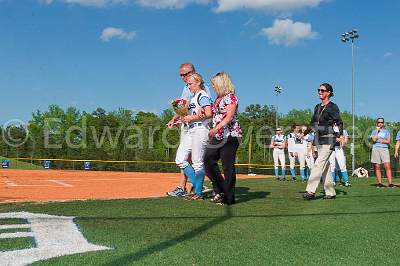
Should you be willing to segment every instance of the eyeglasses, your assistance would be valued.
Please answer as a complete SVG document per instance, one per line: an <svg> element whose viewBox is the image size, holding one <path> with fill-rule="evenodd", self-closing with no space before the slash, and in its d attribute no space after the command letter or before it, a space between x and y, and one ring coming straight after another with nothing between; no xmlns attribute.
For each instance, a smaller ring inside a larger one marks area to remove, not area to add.
<svg viewBox="0 0 400 266"><path fill-rule="evenodd" d="M378 121L375 123L379 124L383 124L385 122L383 121Z"/></svg>
<svg viewBox="0 0 400 266"><path fill-rule="evenodd" d="M317 89L317 92L328 92L328 90L324 89Z"/></svg>
<svg viewBox="0 0 400 266"><path fill-rule="evenodd" d="M190 71L183 74L180 74L181 77L185 77L188 76L188 75L193 73L193 71Z"/></svg>

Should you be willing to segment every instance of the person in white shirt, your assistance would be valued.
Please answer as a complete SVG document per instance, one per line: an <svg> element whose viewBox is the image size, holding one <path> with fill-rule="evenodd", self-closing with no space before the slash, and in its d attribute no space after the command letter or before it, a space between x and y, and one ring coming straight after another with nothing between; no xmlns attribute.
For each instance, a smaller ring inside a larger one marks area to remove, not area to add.
<svg viewBox="0 0 400 266"><path fill-rule="evenodd" d="M344 184L346 187L350 186L347 170L346 163L346 158L344 152L344 145L347 144L348 140L348 135L347 131L343 129L343 135L344 139L341 145L338 141L335 145L335 149L332 153L329 160L330 162L330 168L332 175L334 186L338 182L340 182L339 178L340 177L336 175L336 169L338 169L343 180L342 180Z"/></svg>
<svg viewBox="0 0 400 266"><path fill-rule="evenodd" d="M293 125L292 128L292 133L289 133L287 136L287 146L289 157L290 171L292 178L293 181L297 181L296 180L295 161L297 154L295 143L296 134L298 133L299 129L299 128L297 125Z"/></svg>
<svg viewBox="0 0 400 266"><path fill-rule="evenodd" d="M315 147L313 143L315 135L313 132L310 132L304 136L305 141L306 139L307 144L305 160L306 164L305 173L306 179L308 179L310 173L312 168L313 168L315 160ZM308 131L308 126L304 125L302 127L302 132L306 132L307 129Z"/></svg>
<svg viewBox="0 0 400 266"><path fill-rule="evenodd" d="M270 146L273 150L274 167L274 171L275 177L279 180L285 180L285 171L286 173L285 164L285 154L284 147L285 149L286 138L283 134L281 128L276 128L275 132L276 134L272 137ZM279 161L281 164L281 176L279 176Z"/></svg>

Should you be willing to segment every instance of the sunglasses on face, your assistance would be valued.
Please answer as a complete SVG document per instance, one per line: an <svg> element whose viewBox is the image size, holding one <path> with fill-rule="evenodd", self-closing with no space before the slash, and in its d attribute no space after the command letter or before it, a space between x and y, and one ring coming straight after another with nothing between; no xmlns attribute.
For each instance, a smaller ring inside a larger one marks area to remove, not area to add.
<svg viewBox="0 0 400 266"><path fill-rule="evenodd" d="M181 77L185 77L189 75L190 74L192 74L192 71L190 71L183 74L180 74Z"/></svg>
<svg viewBox="0 0 400 266"><path fill-rule="evenodd" d="M375 123L380 124L384 124L384 122L382 121L378 121Z"/></svg>
<svg viewBox="0 0 400 266"><path fill-rule="evenodd" d="M324 89L317 89L317 92L328 92L328 90Z"/></svg>

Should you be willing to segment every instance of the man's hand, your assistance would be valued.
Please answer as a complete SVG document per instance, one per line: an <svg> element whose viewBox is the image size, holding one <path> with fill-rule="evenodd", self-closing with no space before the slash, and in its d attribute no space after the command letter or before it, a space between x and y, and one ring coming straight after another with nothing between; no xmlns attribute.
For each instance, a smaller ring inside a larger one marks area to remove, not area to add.
<svg viewBox="0 0 400 266"><path fill-rule="evenodd" d="M395 151L394 156L397 160L398 158L398 151Z"/></svg>
<svg viewBox="0 0 400 266"><path fill-rule="evenodd" d="M184 123L189 123L193 121L194 119L195 118L191 115L188 115L186 116L182 119L183 124Z"/></svg>

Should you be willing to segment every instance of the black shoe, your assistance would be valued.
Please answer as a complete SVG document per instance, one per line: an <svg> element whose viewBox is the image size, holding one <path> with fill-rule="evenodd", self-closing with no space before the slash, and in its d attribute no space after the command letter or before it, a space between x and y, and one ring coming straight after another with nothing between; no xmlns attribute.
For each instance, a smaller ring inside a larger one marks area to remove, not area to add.
<svg viewBox="0 0 400 266"><path fill-rule="evenodd" d="M315 194L316 193L311 193L307 192L303 194L303 199L306 200L314 200L316 199Z"/></svg>
<svg viewBox="0 0 400 266"><path fill-rule="evenodd" d="M298 179L296 177L292 177L292 181L296 181Z"/></svg>
<svg viewBox="0 0 400 266"><path fill-rule="evenodd" d="M326 195L326 197L325 195L323 199L330 200L331 199L335 199L336 197L336 195Z"/></svg>
<svg viewBox="0 0 400 266"><path fill-rule="evenodd" d="M375 186L378 188L385 188L386 186L381 183L379 183Z"/></svg>
<svg viewBox="0 0 400 266"><path fill-rule="evenodd" d="M392 183L387 186L390 188L395 188L399 187L399 186Z"/></svg>
<svg viewBox="0 0 400 266"><path fill-rule="evenodd" d="M224 198L222 193L220 194L216 194L210 201L214 203L222 203L224 202Z"/></svg>

